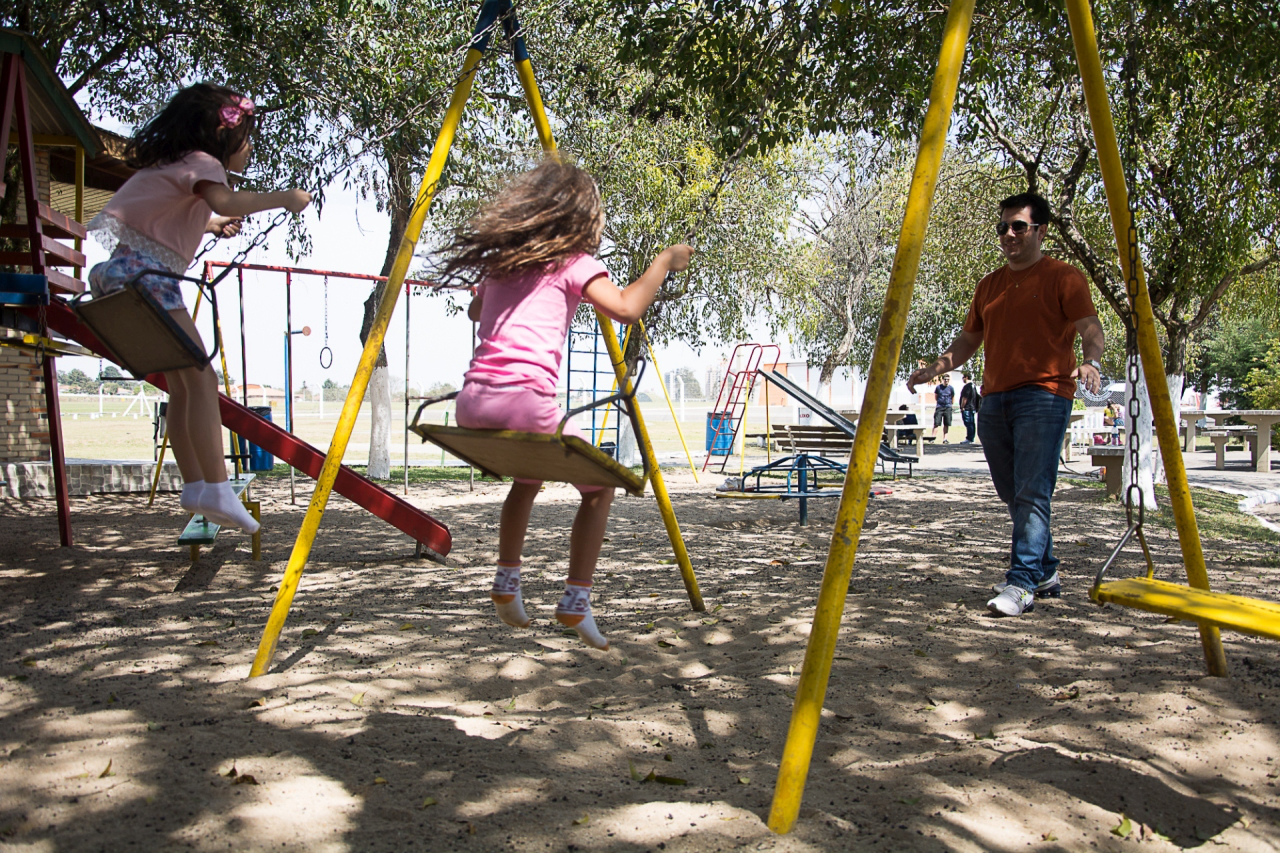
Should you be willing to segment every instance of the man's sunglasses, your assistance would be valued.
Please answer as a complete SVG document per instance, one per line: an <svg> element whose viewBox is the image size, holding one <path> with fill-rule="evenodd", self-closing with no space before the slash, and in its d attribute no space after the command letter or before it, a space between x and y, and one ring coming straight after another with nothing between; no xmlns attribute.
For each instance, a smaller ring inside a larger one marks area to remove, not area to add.
<svg viewBox="0 0 1280 853"><path fill-rule="evenodd" d="M1026 232L1028 228L1035 228L1040 226L1035 223L1030 223L1020 220L1016 220L1009 222L1001 221L996 224L996 230L998 235L1002 236L1010 230L1016 235L1020 235Z"/></svg>

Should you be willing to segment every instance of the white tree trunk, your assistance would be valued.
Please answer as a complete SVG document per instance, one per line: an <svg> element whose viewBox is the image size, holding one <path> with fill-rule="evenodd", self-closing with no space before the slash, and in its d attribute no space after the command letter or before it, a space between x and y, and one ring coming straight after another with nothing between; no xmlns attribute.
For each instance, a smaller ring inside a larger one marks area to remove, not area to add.
<svg viewBox="0 0 1280 853"><path fill-rule="evenodd" d="M1181 403L1185 379L1185 374L1171 374L1166 377L1171 401L1173 422L1176 434L1180 423ZM1162 457L1155 482L1162 483L1168 483Z"/></svg>
<svg viewBox="0 0 1280 853"><path fill-rule="evenodd" d="M372 374L368 391L368 397L371 407L372 421L368 463L368 476L372 479L390 479L390 448L391 398L389 369L385 367L376 367Z"/></svg>
<svg viewBox="0 0 1280 853"><path fill-rule="evenodd" d="M1136 432L1139 441L1138 482L1142 496L1142 504L1145 510L1154 510L1158 507L1154 490L1155 472L1162 467L1159 457L1159 450L1153 439L1154 435L1151 403L1144 379L1140 360L1136 354L1132 357L1138 364L1138 384L1136 388L1126 377L1125 406L1124 412L1126 431L1124 447L1128 448L1129 434ZM1122 460L1122 502L1127 502L1128 488L1131 481L1131 470L1127 455ZM1138 397L1139 415L1135 423L1130 415L1130 402L1136 393Z"/></svg>

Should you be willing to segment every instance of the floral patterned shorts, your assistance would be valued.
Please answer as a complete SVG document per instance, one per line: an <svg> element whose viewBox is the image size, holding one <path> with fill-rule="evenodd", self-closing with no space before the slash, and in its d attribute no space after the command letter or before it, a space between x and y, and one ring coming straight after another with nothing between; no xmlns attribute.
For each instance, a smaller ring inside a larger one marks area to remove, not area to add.
<svg viewBox="0 0 1280 853"><path fill-rule="evenodd" d="M121 290L126 282L145 269L167 269L164 264L144 251L121 247L108 261L98 263L90 270L89 279L92 294L97 297ZM142 286L165 310L186 310L179 279L156 275L146 275L140 281Z"/></svg>

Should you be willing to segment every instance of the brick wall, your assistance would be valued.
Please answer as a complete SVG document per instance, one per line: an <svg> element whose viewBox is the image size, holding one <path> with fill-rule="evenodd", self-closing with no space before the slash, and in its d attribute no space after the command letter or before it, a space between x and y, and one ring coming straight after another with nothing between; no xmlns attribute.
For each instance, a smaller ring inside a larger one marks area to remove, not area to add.
<svg viewBox="0 0 1280 853"><path fill-rule="evenodd" d="M51 198L50 153L48 149L37 148L35 152L37 189L41 201L49 205ZM15 219L16 223L25 225L27 220L26 213L25 194L22 190L22 185L20 181L18 187L17 211Z"/></svg>
<svg viewBox="0 0 1280 853"><path fill-rule="evenodd" d="M0 347L0 446L0 463L35 462L47 462L50 458L50 441L42 373L38 360L30 353L8 347ZM17 334L1 329L0 334L11 337Z"/></svg>
<svg viewBox="0 0 1280 853"><path fill-rule="evenodd" d="M27 352L7 347L0 347L0 428L0 463L48 462L51 454L48 423L41 366L36 358ZM50 156L48 149L36 149L36 174L39 196L44 203L51 201ZM16 223L26 224L26 208L24 195L19 184ZM14 336L18 334L0 328L0 336ZM29 271L29 266L19 270Z"/></svg>

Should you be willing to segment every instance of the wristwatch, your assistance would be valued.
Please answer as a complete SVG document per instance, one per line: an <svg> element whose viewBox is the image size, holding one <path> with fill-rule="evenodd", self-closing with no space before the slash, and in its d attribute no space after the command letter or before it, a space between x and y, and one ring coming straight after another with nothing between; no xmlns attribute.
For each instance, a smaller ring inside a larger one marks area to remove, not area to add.
<svg viewBox="0 0 1280 853"><path fill-rule="evenodd" d="M1087 365L1091 366L1100 373L1102 365L1098 360L1092 359L1087 359L1082 362L1083 365Z"/></svg>

